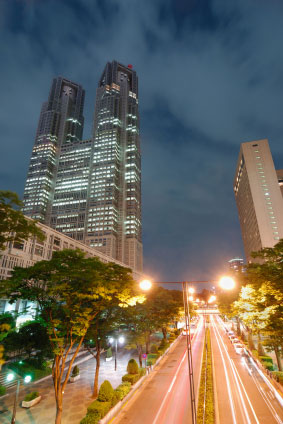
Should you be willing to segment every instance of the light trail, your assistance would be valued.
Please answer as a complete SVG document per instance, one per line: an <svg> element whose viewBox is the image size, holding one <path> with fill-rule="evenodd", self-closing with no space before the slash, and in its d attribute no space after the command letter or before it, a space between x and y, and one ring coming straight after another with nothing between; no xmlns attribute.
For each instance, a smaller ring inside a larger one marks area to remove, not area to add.
<svg viewBox="0 0 283 424"><path fill-rule="evenodd" d="M152 424L156 424L164 407L170 393L175 383L180 370L181 366L185 359L187 354L187 348L186 348L183 356L175 373L173 379L165 396L156 415L154 420ZM200 320L198 324L197 328L193 336L192 341L196 338L199 333L200 325L202 322L202 320Z"/></svg>
<svg viewBox="0 0 283 424"><path fill-rule="evenodd" d="M236 368L229 355L227 348L224 343L216 325L215 324L214 318L212 317L213 324L213 328L214 328L222 345L227 358L231 368L234 378L238 390L238 394L240 397L241 401L241 405L244 411L246 419L249 424L251 424L251 422L245 401L242 392L243 391L247 400L253 415L257 424L260 424L249 397L246 391L240 376ZM241 389L240 385L242 386L242 391Z"/></svg>

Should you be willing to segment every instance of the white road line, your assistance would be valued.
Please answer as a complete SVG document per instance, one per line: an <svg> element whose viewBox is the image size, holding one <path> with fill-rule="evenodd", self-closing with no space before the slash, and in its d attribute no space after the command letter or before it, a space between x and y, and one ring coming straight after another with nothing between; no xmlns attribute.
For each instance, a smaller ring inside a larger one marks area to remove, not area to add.
<svg viewBox="0 0 283 424"><path fill-rule="evenodd" d="M230 405L231 407L232 416L233 420L233 424L237 424L235 413L235 410L232 396L230 382L228 374L226 369L225 362L221 348L219 344L218 337L217 339L214 322L213 323L213 328L215 335L216 342L217 342L221 357L225 374L226 383L228 391Z"/></svg>

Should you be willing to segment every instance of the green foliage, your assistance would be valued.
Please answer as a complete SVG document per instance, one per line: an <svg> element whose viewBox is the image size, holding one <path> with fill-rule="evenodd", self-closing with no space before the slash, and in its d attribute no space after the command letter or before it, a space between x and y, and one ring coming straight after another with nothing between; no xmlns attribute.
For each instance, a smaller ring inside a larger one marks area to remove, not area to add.
<svg viewBox="0 0 283 424"><path fill-rule="evenodd" d="M33 392L32 392L28 394L24 397L24 401L27 402L31 401L38 397L39 397L39 392L35 391Z"/></svg>
<svg viewBox="0 0 283 424"><path fill-rule="evenodd" d="M111 402L113 397L114 390L111 384L108 380L105 380L101 385L100 387L98 396L98 400L102 402Z"/></svg>
<svg viewBox="0 0 283 424"><path fill-rule="evenodd" d="M5 395L6 391L6 387L1 385L0 386L0 396L1 396Z"/></svg>
<svg viewBox="0 0 283 424"><path fill-rule="evenodd" d="M24 362L20 364L19 362L9 364L9 368L14 371L18 374L23 377L27 375L29 375L32 377L32 381L35 381L44 377L51 374L51 372L52 372L50 368L42 369L35 368L28 362L30 361L22 361Z"/></svg>
<svg viewBox="0 0 283 424"><path fill-rule="evenodd" d="M135 374L126 374L122 377L122 381L125 382L130 382L132 385L136 383L140 378L141 377L139 373Z"/></svg>
<svg viewBox="0 0 283 424"><path fill-rule="evenodd" d="M258 351L256 350L252 350L252 353L255 358L258 358L259 354L258 356Z"/></svg>
<svg viewBox="0 0 283 424"><path fill-rule="evenodd" d="M283 372L278 371L274 371L272 374L276 381L283 385Z"/></svg>
<svg viewBox="0 0 283 424"><path fill-rule="evenodd" d="M158 353L158 349L156 344L152 344L151 347L150 351L152 352L150 353Z"/></svg>
<svg viewBox="0 0 283 424"><path fill-rule="evenodd" d="M80 422L80 424L98 424L101 418L101 416L99 412L91 412L93 413L88 413Z"/></svg>
<svg viewBox="0 0 283 424"><path fill-rule="evenodd" d="M120 400L121 400L130 392L131 388L131 383L126 381L125 381L116 388L115 391L118 392L119 396L120 396Z"/></svg>
<svg viewBox="0 0 283 424"><path fill-rule="evenodd" d="M99 414L100 414L100 418L102 418L108 413L111 408L111 402L102 402L98 400L95 400L95 401L91 403L87 410L87 413L90 414L94 413Z"/></svg>
<svg viewBox="0 0 283 424"><path fill-rule="evenodd" d="M0 250L5 250L5 244L9 241L17 242L21 242L27 239L32 236L36 236L38 240L43 241L45 237L44 233L36 226L35 221L26 218L23 214L19 209L23 204L16 193L8 191L2 191L1 189L0 194Z"/></svg>
<svg viewBox="0 0 283 424"><path fill-rule="evenodd" d="M139 368L137 363L135 359L131 358L133 359L130 359L127 366L127 370L128 374L134 374L132 375L138 374L138 372Z"/></svg>
<svg viewBox="0 0 283 424"><path fill-rule="evenodd" d="M159 356L158 352L157 354L148 354L147 359L147 365L154 365L156 362Z"/></svg>
<svg viewBox="0 0 283 424"><path fill-rule="evenodd" d="M140 369L139 367L139 373L140 377L142 377L146 375L146 369L141 367Z"/></svg>
<svg viewBox="0 0 283 424"><path fill-rule="evenodd" d="M262 365L267 369L270 371L274 371L274 367L273 364L269 363L271 362L266 361L262 361Z"/></svg>
<svg viewBox="0 0 283 424"><path fill-rule="evenodd" d="M259 356L259 360L262 362L266 362L271 364L272 365L273 365L273 361L272 357L268 356Z"/></svg>
<svg viewBox="0 0 283 424"><path fill-rule="evenodd" d="M107 350L106 356L107 358L111 358L113 355L111 347L110 346Z"/></svg>
<svg viewBox="0 0 283 424"><path fill-rule="evenodd" d="M112 399L111 402L111 406L114 407L120 400L120 392L114 390L113 393Z"/></svg>
<svg viewBox="0 0 283 424"><path fill-rule="evenodd" d="M75 365L72 371L72 377L75 377L79 375L79 367L76 365Z"/></svg>
<svg viewBox="0 0 283 424"><path fill-rule="evenodd" d="M210 333L210 329L206 327L207 352L207 363L206 360L206 349L204 349L203 354L202 364L201 377L199 391L198 405L197 414L197 422L208 424L214 424L214 419L215 415L214 408L214 393L213 380L212 361L211 346ZM203 416L204 412L203 408L204 404L204 398L205 400L205 419L203 422ZM206 385L204 384L206 379Z"/></svg>

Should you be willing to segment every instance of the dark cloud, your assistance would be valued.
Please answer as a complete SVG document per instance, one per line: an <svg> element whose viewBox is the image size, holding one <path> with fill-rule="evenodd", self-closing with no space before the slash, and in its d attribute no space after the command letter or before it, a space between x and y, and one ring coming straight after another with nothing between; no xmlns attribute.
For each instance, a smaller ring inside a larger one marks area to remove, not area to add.
<svg viewBox="0 0 283 424"><path fill-rule="evenodd" d="M0 7L1 43L0 47L1 67L1 166L0 175L3 188L14 190L22 194L41 104L47 97L51 81L54 76L63 75L83 85L86 90L85 119L85 138L90 137L97 82L106 62L115 58L125 64L132 63L139 74L143 165L143 215L145 270L160 280L204 279L214 277L224 270L229 257L242 254L242 245L232 186L233 178L240 142L268 137L277 167L283 168L282 139L283 74L282 25L283 9L281 0L241 0L232 3L226 0L79 0L2 0Z"/></svg>

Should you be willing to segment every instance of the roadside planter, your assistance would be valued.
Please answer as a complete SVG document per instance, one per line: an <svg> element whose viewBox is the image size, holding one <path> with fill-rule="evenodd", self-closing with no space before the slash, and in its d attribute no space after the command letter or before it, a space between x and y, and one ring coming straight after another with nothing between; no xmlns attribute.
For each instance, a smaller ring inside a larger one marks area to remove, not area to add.
<svg viewBox="0 0 283 424"><path fill-rule="evenodd" d="M72 383L80 379L79 368L78 366L74 366L72 373L70 377L70 382Z"/></svg>
<svg viewBox="0 0 283 424"><path fill-rule="evenodd" d="M112 351L111 347L107 349L106 358L106 362L111 361L113 357Z"/></svg>
<svg viewBox="0 0 283 424"><path fill-rule="evenodd" d="M22 401L22 407L25 408L29 408L35 405L40 402L42 397L36 392L32 392L34 393L31 393L24 398L26 399ZM29 400L30 399L32 400Z"/></svg>

